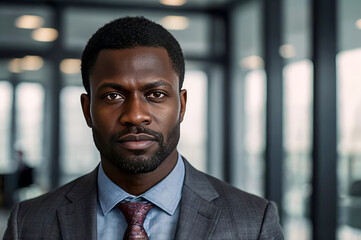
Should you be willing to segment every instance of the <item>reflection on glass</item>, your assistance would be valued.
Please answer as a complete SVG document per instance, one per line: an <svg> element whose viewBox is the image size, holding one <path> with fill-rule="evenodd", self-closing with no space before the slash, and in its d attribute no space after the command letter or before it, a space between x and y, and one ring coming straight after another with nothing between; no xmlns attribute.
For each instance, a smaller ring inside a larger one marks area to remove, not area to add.
<svg viewBox="0 0 361 240"><path fill-rule="evenodd" d="M284 168L284 195L283 200L285 217L284 222L285 238L295 240L304 240L311 239L310 202L312 187L311 183L312 171L311 153L312 145L312 76L312 63L306 60L290 63L284 67L284 147L285 151Z"/></svg>
<svg viewBox="0 0 361 240"><path fill-rule="evenodd" d="M262 56L262 1L255 0L245 2L236 8L232 16L234 24L233 32L235 36L234 45L235 52L233 61L235 70L232 85L233 106L232 107L232 128L234 132L232 139L232 164L234 167L232 171L232 184L247 191L264 197L264 153L265 147L266 87L266 83L264 69L264 62Z"/></svg>
<svg viewBox="0 0 361 240"><path fill-rule="evenodd" d="M185 4L186 2L186 0L159 0L160 3L165 5L172 6L180 6Z"/></svg>
<svg viewBox="0 0 361 240"><path fill-rule="evenodd" d="M58 37L58 32L56 29L52 28L37 28L37 29L33 31L31 35L33 40L41 42L50 42L55 41Z"/></svg>
<svg viewBox="0 0 361 240"><path fill-rule="evenodd" d="M1 22L2 25L0 29L0 45L3 47L12 47L16 49L21 45L21 49L33 49L41 50L50 47L52 43L45 43L32 40L32 29L38 29L44 26L48 27L48 28L53 26L52 19L52 11L47 7L43 5L27 5L1 4L0 10Z"/></svg>
<svg viewBox="0 0 361 240"><path fill-rule="evenodd" d="M338 222L339 226L338 231L338 240L346 239L351 240L361 239L361 93L361 30L360 26L361 12L361 1L355 0L340 0L338 6L338 28L339 32L338 39L338 48L340 51L336 59L337 69L338 93L338 154L339 158L338 163L338 177L339 207Z"/></svg>
<svg viewBox="0 0 361 240"><path fill-rule="evenodd" d="M361 93L361 48L357 49L345 51L339 54L337 58L338 72L338 101L339 141L338 146L339 160L338 164L339 168L338 174L339 178L339 203L340 207L339 218L339 239L361 239Z"/></svg>
<svg viewBox="0 0 361 240"><path fill-rule="evenodd" d="M15 20L15 26L19 28L30 29L35 29L43 26L44 22L44 18L34 15L22 15Z"/></svg>
<svg viewBox="0 0 361 240"><path fill-rule="evenodd" d="M63 59L60 64L60 66L59 66L62 73L67 74L76 74L80 73L81 65L81 60L79 59Z"/></svg>
<svg viewBox="0 0 361 240"><path fill-rule="evenodd" d="M245 155L245 160L247 163L242 173L244 175L245 187L246 191L262 196L264 193L264 157L263 157L265 149L265 121L266 89L265 74L263 70L256 70L254 71L250 71L245 77Z"/></svg>
<svg viewBox="0 0 361 240"><path fill-rule="evenodd" d="M283 35L282 44L279 49L279 54L284 58L285 64L283 71L283 85L284 83L283 104L284 109L283 114L284 123L283 125L284 147L283 184L283 218L285 239L298 240L308 240L312 239L312 224L310 218L311 199L312 187L312 160L313 112L313 66L309 55L311 51L311 15L311 2L307 0L285 0L283 3Z"/></svg>
<svg viewBox="0 0 361 240"><path fill-rule="evenodd" d="M15 147L16 150L24 151L24 160L31 166L37 166L41 164L43 159L43 136L44 128L43 130L44 122L44 89L41 84L33 83L20 83L16 89L16 103L17 129Z"/></svg>
<svg viewBox="0 0 361 240"><path fill-rule="evenodd" d="M11 170L9 169L12 167L10 159L10 130L11 113L12 97L12 86L7 82L0 82L0 173L4 173Z"/></svg>
<svg viewBox="0 0 361 240"><path fill-rule="evenodd" d="M206 140L207 136L206 132L207 100L207 78L204 72L198 71L187 71L186 74L183 88L187 90L187 106L184 120L181 124L181 136L178 148L179 152L187 158L193 166L202 171L206 171Z"/></svg>
<svg viewBox="0 0 361 240"><path fill-rule="evenodd" d="M165 28L169 30L183 30L189 27L189 21L187 17L181 16L166 16L160 20L160 24Z"/></svg>
<svg viewBox="0 0 361 240"><path fill-rule="evenodd" d="M94 144L90 128L86 125L82 111L80 101L80 96L84 91L83 87L68 86L62 89L60 96L61 116L60 124L61 130L61 154L60 156L62 176L61 182L64 183L79 176L89 172L94 169L96 165L100 160L99 154Z"/></svg>

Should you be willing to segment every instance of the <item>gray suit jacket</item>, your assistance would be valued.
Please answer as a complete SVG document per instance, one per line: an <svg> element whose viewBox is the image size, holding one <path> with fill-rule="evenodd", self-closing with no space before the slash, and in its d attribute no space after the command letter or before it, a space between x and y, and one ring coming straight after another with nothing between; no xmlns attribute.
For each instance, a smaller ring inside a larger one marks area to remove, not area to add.
<svg viewBox="0 0 361 240"><path fill-rule="evenodd" d="M185 159L185 179L182 194L180 213L176 235L176 239L235 239L239 240L270 239L278 240L283 238L276 208L273 203L242 191L196 170ZM97 168L94 171L67 184L53 192L48 193L40 197L22 202L16 205L11 214L5 234L4 239L83 239L97 239L96 229L97 179Z"/></svg>

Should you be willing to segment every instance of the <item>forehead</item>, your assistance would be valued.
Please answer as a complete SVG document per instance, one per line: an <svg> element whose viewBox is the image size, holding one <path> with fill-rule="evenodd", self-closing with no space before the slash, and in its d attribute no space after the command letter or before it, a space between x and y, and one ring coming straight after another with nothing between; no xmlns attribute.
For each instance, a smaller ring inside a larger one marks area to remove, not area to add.
<svg viewBox="0 0 361 240"><path fill-rule="evenodd" d="M100 51L90 75L90 85L93 90L102 82L107 81L114 81L123 82L126 80L138 80L135 82L143 82L149 79L155 80L160 79L168 81L177 89L179 85L179 79L172 66L171 61L167 52L163 47L136 47L135 48L125 49L105 49Z"/></svg>
<svg viewBox="0 0 361 240"><path fill-rule="evenodd" d="M125 73L134 71L135 72L143 72L147 71L161 74L167 72L175 72L172 66L171 61L166 50L160 47L159 48L151 47L135 47L137 48L123 49L104 49L100 51L93 67L91 75L96 74L102 71L106 70L109 72Z"/></svg>

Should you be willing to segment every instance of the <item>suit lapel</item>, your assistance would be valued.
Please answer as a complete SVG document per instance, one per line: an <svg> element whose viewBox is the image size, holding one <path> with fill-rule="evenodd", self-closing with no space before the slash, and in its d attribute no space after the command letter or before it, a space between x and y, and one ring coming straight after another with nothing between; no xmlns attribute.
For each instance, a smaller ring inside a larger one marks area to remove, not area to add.
<svg viewBox="0 0 361 240"><path fill-rule="evenodd" d="M176 240L189 239L206 239L211 235L215 228L221 212L219 208L210 202L220 196L209 182L205 175L194 169L184 158L185 168L185 177L180 208L180 213L176 235ZM61 207L57 211L62 237L64 239L97 239L97 218L96 214L97 202L97 175L98 167L94 171L78 181L65 197L68 199L69 203Z"/></svg>
<svg viewBox="0 0 361 240"><path fill-rule="evenodd" d="M176 237L177 240L186 239L206 239L211 235L215 228L219 218L221 210L210 202L215 199L219 197L219 195L204 175L196 170L184 159L185 165L185 171L186 169L184 184L182 192L182 197Z"/></svg>
<svg viewBox="0 0 361 240"><path fill-rule="evenodd" d="M97 199L97 167L93 172L86 176L78 182L74 186L68 193L66 197L69 201L69 203L61 207L57 210L58 216L62 237L64 239L97 239L96 209Z"/></svg>

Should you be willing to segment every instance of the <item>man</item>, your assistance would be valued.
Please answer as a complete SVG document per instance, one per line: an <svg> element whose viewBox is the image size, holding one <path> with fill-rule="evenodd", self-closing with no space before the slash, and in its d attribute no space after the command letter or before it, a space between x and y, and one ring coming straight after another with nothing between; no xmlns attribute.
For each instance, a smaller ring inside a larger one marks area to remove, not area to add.
<svg viewBox="0 0 361 240"><path fill-rule="evenodd" d="M88 126L92 129L95 144L100 153L101 163L94 171L52 192L38 198L20 203L14 209L10 217L5 239L124 239L173 239L283 239L275 206L268 201L236 189L229 185L196 170L183 158L178 154L176 147L179 140L180 128L186 109L187 92L182 87L184 76L184 60L180 46L173 36L161 26L141 17L132 18L128 17L116 20L99 29L90 39L82 54L82 73L83 83L87 93L81 96L82 109Z"/></svg>

